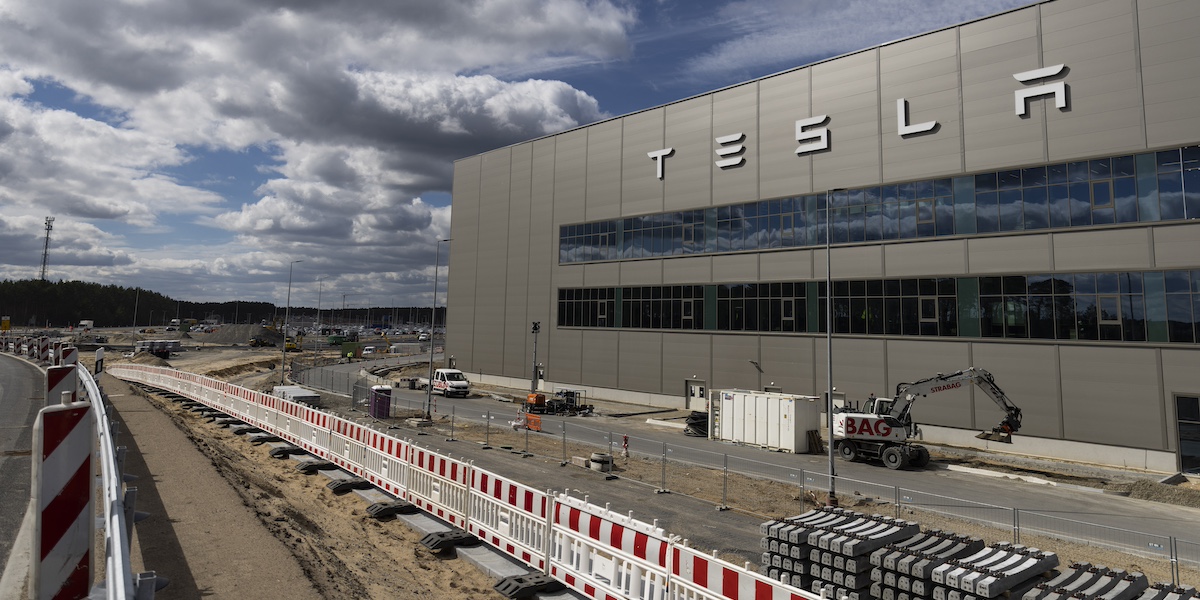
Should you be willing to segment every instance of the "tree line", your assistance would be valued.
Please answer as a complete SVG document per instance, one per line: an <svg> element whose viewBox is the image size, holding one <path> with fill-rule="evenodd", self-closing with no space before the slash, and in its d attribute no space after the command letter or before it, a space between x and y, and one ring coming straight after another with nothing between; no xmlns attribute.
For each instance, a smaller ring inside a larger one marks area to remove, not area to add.
<svg viewBox="0 0 1200 600"><path fill-rule="evenodd" d="M93 320L96 327L163 326L173 318L203 320L212 317L223 323L240 323L277 322L283 320L285 308L268 302L234 300L221 302L194 302L172 298L151 290L79 281L3 280L0 284L0 316L8 316L13 328L33 327L62 328L78 324L81 320ZM429 322L430 308L364 308L340 310L324 309L322 317L323 322L374 324L396 322ZM314 320L317 312L315 308L292 306L291 311L292 322ZM439 307L438 323L444 323L444 307Z"/></svg>

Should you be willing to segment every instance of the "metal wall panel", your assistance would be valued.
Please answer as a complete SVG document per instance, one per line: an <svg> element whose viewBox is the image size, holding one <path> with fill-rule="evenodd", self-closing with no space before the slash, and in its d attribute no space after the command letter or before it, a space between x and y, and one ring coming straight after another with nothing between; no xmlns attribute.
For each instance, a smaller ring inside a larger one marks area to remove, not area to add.
<svg viewBox="0 0 1200 600"><path fill-rule="evenodd" d="M813 250L793 250L764 253L759 255L759 278L764 281L780 281L813 279Z"/></svg>
<svg viewBox="0 0 1200 600"><path fill-rule="evenodd" d="M586 188L586 207L585 212L587 220L614 219L620 217L622 162L621 146L623 133L620 119L596 124L586 130L588 134Z"/></svg>
<svg viewBox="0 0 1200 600"><path fill-rule="evenodd" d="M1153 244L1154 267L1166 269L1177 268L1195 268L1200 265L1200 224L1191 223L1187 224L1160 226L1152 228Z"/></svg>
<svg viewBox="0 0 1200 600"><path fill-rule="evenodd" d="M964 366L974 366L991 372L995 377L996 383L1022 412L1023 418L1020 434L1048 438L1059 438L1062 434L1062 406L1057 369L1058 361L1057 349L1050 345L985 343L972 343L973 364ZM974 387L975 421L980 431L989 430L999 424L1004 417L1003 411L979 387Z"/></svg>
<svg viewBox="0 0 1200 600"><path fill-rule="evenodd" d="M544 325L540 342L547 346L557 333L552 324L556 322L557 297L552 284L553 274L557 268L558 246L558 233L555 223L554 184L556 149L556 138L533 141L532 160L531 210L530 219L527 310L525 321L541 321ZM520 359L531 353L531 339Z"/></svg>
<svg viewBox="0 0 1200 600"><path fill-rule="evenodd" d="M618 384L619 389L655 393L660 393L663 387L662 376L663 346L662 333L652 332L635 332L625 331L620 333L619 373Z"/></svg>
<svg viewBox="0 0 1200 600"><path fill-rule="evenodd" d="M1136 46L1137 40L1132 3L1128 0L1061 0L1041 6L1044 65L1066 64L1070 71L1064 79L1069 87L1069 111L1062 111L1047 103L1047 128L1050 160L1062 160L1144 149L1144 137Z"/></svg>
<svg viewBox="0 0 1200 600"><path fill-rule="evenodd" d="M877 50L869 50L812 66L812 111L816 114L829 114L830 150L813 153L813 187L817 190L826 190L881 182L881 148Z"/></svg>
<svg viewBox="0 0 1200 600"><path fill-rule="evenodd" d="M1154 148L1194 143L1200 139L1200 121L1197 117L1196 98L1200 97L1200 44L1196 44L1196 32L1200 30L1200 4L1192 0L1137 0L1143 92L1148 146Z"/></svg>
<svg viewBox="0 0 1200 600"><path fill-rule="evenodd" d="M961 121L959 113L960 97L957 50L957 29L938 32L886 46L880 49L881 114L884 181L901 181L961 172L962 167ZM915 133L903 137L899 136L896 101L901 98L906 99L908 108L906 124L910 126L934 121L938 124L928 133Z"/></svg>
<svg viewBox="0 0 1200 600"><path fill-rule="evenodd" d="M1160 379L1155 349L1075 346L1061 346L1060 351L1061 379L1064 415L1064 437L1070 440L1155 449L1166 449L1165 428L1161 413L1147 408L1156 407L1161 403Z"/></svg>
<svg viewBox="0 0 1200 600"><path fill-rule="evenodd" d="M901 340L892 339L887 341L888 396L893 395L897 383L917 381L941 373L949 373L971 366L969 344L965 342ZM914 420L919 424L926 424L975 429L970 396L965 388L940 393L919 399L913 409ZM839 356L835 348L835 360ZM835 369L835 385L838 377Z"/></svg>
<svg viewBox="0 0 1200 600"><path fill-rule="evenodd" d="M845 394L846 399L860 403L873 393L880 397L890 397L894 392L894 387L887 386L887 341L882 339L871 339L835 338L833 345L834 368L833 381L837 391ZM816 394L823 394L826 387L826 366L824 360L826 343L823 337L813 339L821 356L820 362L815 365L817 376L816 385L811 393Z"/></svg>
<svg viewBox="0 0 1200 600"><path fill-rule="evenodd" d="M758 268L759 256L755 254L748 254L718 255L713 257L712 266L712 277L715 282L745 282L759 280Z"/></svg>
<svg viewBox="0 0 1200 600"><path fill-rule="evenodd" d="M1050 248L1050 235L1023 235L1022 236L973 238L967 240L968 271L972 274L1013 273L1028 273L1048 271L1054 268Z"/></svg>
<svg viewBox="0 0 1200 600"><path fill-rule="evenodd" d="M883 245L883 251L887 277L935 276L963 274L968 273L966 259L966 239L927 241L915 243Z"/></svg>
<svg viewBox="0 0 1200 600"><path fill-rule="evenodd" d="M582 364L587 366L581 372L581 381L583 385L613 388L618 388L619 333L615 331L592 331L583 331L582 342Z"/></svg>
<svg viewBox="0 0 1200 600"><path fill-rule="evenodd" d="M753 360L761 362L761 357L758 336L750 335L712 335L713 375L709 382L710 388L714 390L723 389L758 389L759 373L748 361Z"/></svg>
<svg viewBox="0 0 1200 600"><path fill-rule="evenodd" d="M1167 449L1175 451L1179 450L1177 442L1178 433L1175 400L1175 395L1200 396L1200 369L1195 368L1200 362L1200 349L1163 349L1161 353L1164 396L1158 408L1167 429ZM1153 407L1147 403L1146 410L1152 411Z"/></svg>
<svg viewBox="0 0 1200 600"><path fill-rule="evenodd" d="M657 285L663 282L663 270L665 261L651 260L653 261L637 261L620 263L620 285Z"/></svg>
<svg viewBox="0 0 1200 600"><path fill-rule="evenodd" d="M883 245L871 245L869 246L833 246L831 254L831 265L833 279L866 278L877 278L883 276ZM823 280L826 276L826 260L823 249L814 251L814 276Z"/></svg>
<svg viewBox="0 0 1200 600"><path fill-rule="evenodd" d="M587 159L587 128L564 133L554 138L556 143L555 150L553 183L554 187L553 205L555 225L579 222L586 219L585 198L587 179L586 175Z"/></svg>
<svg viewBox="0 0 1200 600"><path fill-rule="evenodd" d="M451 237L457 236L462 240L457 249L451 244L448 261L450 273L460 274L460 277L448 279L446 291L447 320L446 333L446 354L456 354L462 369L474 370L474 362L472 353L475 319L476 296L473 283L477 256L474 251L477 246L480 183L479 179L483 161L482 156L476 156L455 162L452 194L454 199L454 217L451 224Z"/></svg>
<svg viewBox="0 0 1200 600"><path fill-rule="evenodd" d="M960 37L966 169L970 172L1046 161L1043 134L1046 100L1042 98L1030 100L1027 118L1015 116L1014 92L1021 84L1013 79L1013 74L1043 67L1039 56L1038 23L1038 7L1034 6L961 26Z"/></svg>
<svg viewBox="0 0 1200 600"><path fill-rule="evenodd" d="M510 186L510 205L507 234L508 242L508 254L506 264L506 276L503 360L503 374L507 376L520 376L527 367L523 358L527 353L526 340L530 319L526 318L529 302L530 223L532 196L532 186L533 144L527 143L513 147Z"/></svg>
<svg viewBox="0 0 1200 600"><path fill-rule="evenodd" d="M706 388L711 384L712 344L711 336L700 334L663 333L662 337L662 393L686 398L685 380L700 380L706 383ZM704 410L703 406L697 407L693 406L692 410Z"/></svg>
<svg viewBox="0 0 1200 600"><path fill-rule="evenodd" d="M711 205L715 142L712 127L713 95L707 95L667 106L665 110L665 146L674 148L675 152L667 161L671 176L664 179L664 209L669 210L689 209Z"/></svg>
<svg viewBox="0 0 1200 600"><path fill-rule="evenodd" d="M547 352L543 360L539 351L539 361L545 365L547 380L562 384L582 384L582 372L583 330L555 329L547 346ZM543 347L539 343L539 350Z"/></svg>
<svg viewBox="0 0 1200 600"><path fill-rule="evenodd" d="M475 367L486 372L501 372L504 367L505 300L507 289L507 269L508 243L507 228L499 225L509 221L509 197L512 165L510 147L484 154L480 179L479 223L476 272L474 281L476 298L475 329L472 350Z"/></svg>
<svg viewBox="0 0 1200 600"><path fill-rule="evenodd" d="M812 160L810 155L797 156L795 150L799 145L795 136L795 121L814 116L810 107L811 91L811 68L805 68L766 78L759 82L759 109L758 144L760 157L758 163L759 198L771 198L812 192Z"/></svg>
<svg viewBox="0 0 1200 600"><path fill-rule="evenodd" d="M664 210L663 200L664 190L663 181L657 178L656 162L646 154L668 147L664 141L664 108L658 108L623 117L624 137L622 153L622 216L660 212ZM659 159L664 161L664 179L671 177L672 158L679 156L677 152L672 156Z"/></svg>
<svg viewBox="0 0 1200 600"><path fill-rule="evenodd" d="M596 264L587 264L582 266L583 276L582 286L587 287L611 287L620 285L620 263L598 263Z"/></svg>
<svg viewBox="0 0 1200 600"><path fill-rule="evenodd" d="M691 257L674 259L669 262L664 262L662 275L664 284L683 283L700 284L713 282L712 271L713 257Z"/></svg>
<svg viewBox="0 0 1200 600"><path fill-rule="evenodd" d="M809 395L818 395L825 387L825 371L824 362L817 363L815 344L821 345L823 357L824 339L809 337L759 336L763 386L774 385L781 388L785 393ZM752 365L745 365L755 372Z"/></svg>
<svg viewBox="0 0 1200 600"><path fill-rule="evenodd" d="M1063 232L1053 234L1054 269L1061 271L1082 271L1153 268L1150 252L1152 246L1149 242L1150 230L1143 228L1099 231Z"/></svg>
<svg viewBox="0 0 1200 600"><path fill-rule="evenodd" d="M713 96L713 137L742 133L745 137L741 143L743 150L741 156L746 160L740 166L722 168L713 167L711 200L714 204L721 205L758 199L758 174L760 158L759 148L762 138L758 123L758 84L753 82L717 92ZM714 147L710 154L710 159L717 160Z"/></svg>

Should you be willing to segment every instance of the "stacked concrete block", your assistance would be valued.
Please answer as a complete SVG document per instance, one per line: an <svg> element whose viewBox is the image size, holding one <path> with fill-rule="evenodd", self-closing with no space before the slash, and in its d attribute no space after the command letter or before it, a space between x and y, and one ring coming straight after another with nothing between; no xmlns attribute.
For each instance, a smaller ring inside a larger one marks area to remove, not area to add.
<svg viewBox="0 0 1200 600"><path fill-rule="evenodd" d="M935 600L972 600L997 597L1002 594L1009 596L1021 596L1039 582L1039 576L1051 571L1059 565L1058 557L1054 553L1007 543L998 543L982 549L972 555L951 560L931 570L930 577L933 584L930 596Z"/></svg>
<svg viewBox="0 0 1200 600"><path fill-rule="evenodd" d="M873 568L870 574L872 582L870 590L873 597L882 600L913 600L930 597L934 588L930 575L934 569L952 560L975 554L985 547L981 539L954 534L934 529L921 533L909 539L876 550L869 556Z"/></svg>
<svg viewBox="0 0 1200 600"><path fill-rule="evenodd" d="M1040 583L1023 595L1021 600L1064 600L1068 598L1086 600L1184 600L1195 596L1195 588L1177 588L1169 584L1150 585L1143 573L1111 569L1086 563L1074 563L1051 579Z"/></svg>
<svg viewBox="0 0 1200 600"><path fill-rule="evenodd" d="M823 591L830 597L848 597L852 600L872 600L870 593L870 553L887 545L902 542L920 533L916 523L879 515L868 515L839 508L821 508L793 518L764 523L761 528L763 535L763 572L770 577L819 594Z"/></svg>

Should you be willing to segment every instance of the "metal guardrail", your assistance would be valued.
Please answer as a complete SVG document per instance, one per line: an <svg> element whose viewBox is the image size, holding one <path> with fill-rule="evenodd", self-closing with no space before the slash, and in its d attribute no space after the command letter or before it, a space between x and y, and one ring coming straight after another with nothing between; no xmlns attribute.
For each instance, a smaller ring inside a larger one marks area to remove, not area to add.
<svg viewBox="0 0 1200 600"><path fill-rule="evenodd" d="M130 551L137 488L124 486L123 464L126 447L115 445L116 421L109 417L106 399L91 373L81 365L76 370L81 384L92 404L99 447L98 458L101 469L101 500L103 504L103 517L105 560L104 581L101 585L105 598L109 600L148 600L154 597L157 580L155 572L133 573Z"/></svg>

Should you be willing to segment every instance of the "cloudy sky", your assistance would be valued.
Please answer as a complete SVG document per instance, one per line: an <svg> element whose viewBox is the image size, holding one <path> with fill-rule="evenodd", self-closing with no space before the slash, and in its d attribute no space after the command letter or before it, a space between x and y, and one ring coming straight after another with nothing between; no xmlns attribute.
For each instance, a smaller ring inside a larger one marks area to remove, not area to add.
<svg viewBox="0 0 1200 600"><path fill-rule="evenodd" d="M46 278L138 286L184 300L285 300L290 262L293 267L292 304L315 306L320 287L327 307L342 293L354 293L347 306L429 305L431 298L435 239L449 237L452 163L458 158L657 105L833 56L1030 3L1021 0L0 0L0 280L39 277L46 216L55 216Z"/></svg>

